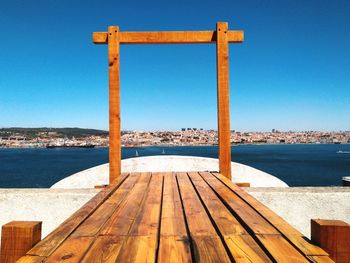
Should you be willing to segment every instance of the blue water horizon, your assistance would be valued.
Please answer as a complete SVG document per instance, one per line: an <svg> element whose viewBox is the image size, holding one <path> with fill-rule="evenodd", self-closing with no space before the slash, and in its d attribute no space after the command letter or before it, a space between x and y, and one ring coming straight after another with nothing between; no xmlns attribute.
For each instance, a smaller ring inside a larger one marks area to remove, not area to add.
<svg viewBox="0 0 350 263"><path fill-rule="evenodd" d="M338 150L350 151L350 144L277 144L273 145L263 144L259 145L242 145L232 146L232 161L248 165L273 175L284 181L290 186L341 186L343 176L350 176L350 154L337 154ZM0 152L0 188L47 188L66 177L77 172L108 162L108 148L94 148L90 149L70 148L43 149L43 148L12 149L2 148ZM167 155L175 155L196 156L218 158L218 146L152 146L145 147L122 148L122 159L135 157L137 152L138 156Z"/></svg>

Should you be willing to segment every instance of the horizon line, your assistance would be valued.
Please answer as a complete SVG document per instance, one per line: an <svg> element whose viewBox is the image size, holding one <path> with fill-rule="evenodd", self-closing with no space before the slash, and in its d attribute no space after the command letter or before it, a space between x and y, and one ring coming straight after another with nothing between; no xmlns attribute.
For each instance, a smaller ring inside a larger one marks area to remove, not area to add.
<svg viewBox="0 0 350 263"><path fill-rule="evenodd" d="M281 132L285 133L288 132L350 132L350 128L349 130L284 130L272 129L268 131L244 130L236 130L232 129L231 132L254 132L259 133L274 132L271 130L275 130L276 133ZM0 127L0 129L78 129L95 130L109 132L109 129L94 128L80 127L50 127L46 126L38 127L27 127L13 126L11 127ZM174 132L181 131L183 128L179 128L179 129L176 130L172 129L167 130L167 129L150 130L132 129L124 129L120 131L123 132ZM208 129L192 127L192 128L188 127L183 129L189 129L187 128L193 129L191 130L196 129L195 131L200 131L201 129L204 131L217 131L217 128L215 129L212 128Z"/></svg>

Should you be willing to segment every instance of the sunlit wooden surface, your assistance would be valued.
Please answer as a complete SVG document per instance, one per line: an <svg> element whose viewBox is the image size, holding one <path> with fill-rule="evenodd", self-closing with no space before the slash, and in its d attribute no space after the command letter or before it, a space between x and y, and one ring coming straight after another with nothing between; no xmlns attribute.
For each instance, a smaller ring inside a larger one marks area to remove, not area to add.
<svg viewBox="0 0 350 263"><path fill-rule="evenodd" d="M31 250L18 262L234 262L332 262L325 251L309 243L303 235L265 206L220 174L205 172L173 173L140 173L122 174L113 183L104 189Z"/></svg>

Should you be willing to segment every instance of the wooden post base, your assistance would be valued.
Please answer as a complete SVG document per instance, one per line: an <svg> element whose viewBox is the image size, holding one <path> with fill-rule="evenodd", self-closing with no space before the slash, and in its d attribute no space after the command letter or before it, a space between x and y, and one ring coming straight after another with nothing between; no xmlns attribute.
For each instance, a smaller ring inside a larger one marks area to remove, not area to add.
<svg viewBox="0 0 350 263"><path fill-rule="evenodd" d="M311 219L311 239L313 243L319 246L329 253L331 258L338 263L346 262L350 262L350 225L342 221L338 220L333 220Z"/></svg>
<svg viewBox="0 0 350 263"><path fill-rule="evenodd" d="M97 189L102 189L107 187L109 185L95 185L94 188Z"/></svg>
<svg viewBox="0 0 350 263"><path fill-rule="evenodd" d="M234 184L238 185L236 186L243 187L250 187L250 183L248 182L238 182Z"/></svg>
<svg viewBox="0 0 350 263"><path fill-rule="evenodd" d="M33 246L41 240L41 232L42 222L38 221L13 221L2 226L1 242L0 263L13 263L21 257L25 255Z"/></svg>

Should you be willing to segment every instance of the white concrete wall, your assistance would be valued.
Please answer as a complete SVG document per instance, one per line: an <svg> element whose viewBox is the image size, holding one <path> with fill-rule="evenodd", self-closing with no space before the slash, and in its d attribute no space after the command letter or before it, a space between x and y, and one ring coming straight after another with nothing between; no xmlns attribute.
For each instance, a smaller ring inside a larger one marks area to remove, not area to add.
<svg viewBox="0 0 350 263"><path fill-rule="evenodd" d="M301 231L305 236L310 237L310 219L337 219L350 223L350 187L296 187L294 188L245 188L248 192L282 217L297 229Z"/></svg>
<svg viewBox="0 0 350 263"><path fill-rule="evenodd" d="M93 197L100 190L94 189L67 189L69 190L61 189L0 189L0 226L14 220L35 221L42 221L42 235L45 236L54 229L67 218Z"/></svg>
<svg viewBox="0 0 350 263"><path fill-rule="evenodd" d="M164 156L153 156L132 158L122 160L122 172L147 172L182 171L186 172L191 171L219 171L219 163L218 159L210 158L187 156L176 156L166 155ZM93 188L95 185L108 184L109 170L109 164L107 163L74 174L54 184L51 188ZM232 177L234 182L249 182L252 187L288 187L288 185L276 177L267 173L246 165L234 162L231 162L232 168Z"/></svg>
<svg viewBox="0 0 350 263"><path fill-rule="evenodd" d="M345 188L337 187L330 187L326 188L246 188L247 191L282 217L309 238L310 234L310 219L314 218L331 219L339 219L344 221L350 223L350 187ZM67 190L57 189L14 189L10 190L0 190L0 226L12 220L34 220L43 221L43 236L45 236L94 196L100 190L92 189L71 189Z"/></svg>

